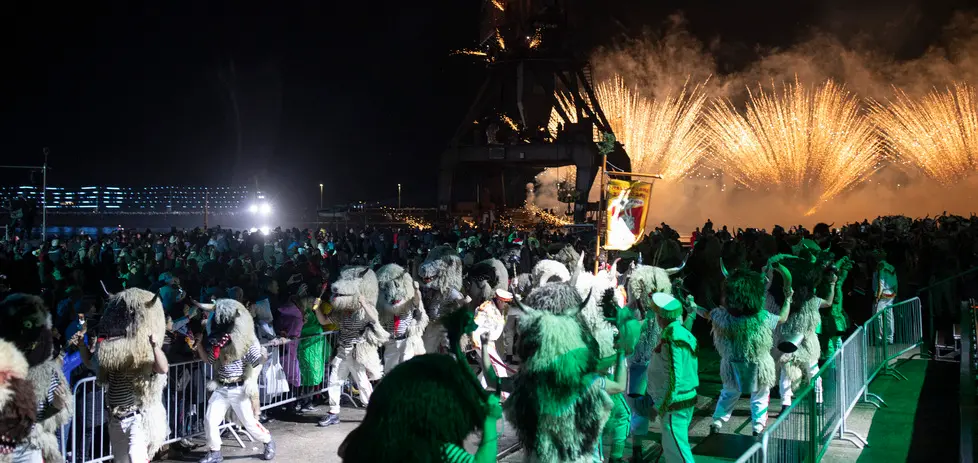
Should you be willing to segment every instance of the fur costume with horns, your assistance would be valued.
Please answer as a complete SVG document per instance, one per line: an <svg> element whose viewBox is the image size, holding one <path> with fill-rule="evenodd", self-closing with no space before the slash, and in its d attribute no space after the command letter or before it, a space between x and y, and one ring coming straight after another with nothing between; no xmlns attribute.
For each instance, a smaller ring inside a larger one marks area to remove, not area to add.
<svg viewBox="0 0 978 463"><path fill-rule="evenodd" d="M131 374L136 407L144 417L140 421L146 441L148 455L155 455L168 435L166 412L163 405L163 390L167 381L167 375L154 373L155 356L153 347L149 343L150 335L161 343L165 335L165 318L162 304L158 295L141 289L131 288L112 295L108 299L99 325L97 358L98 362L97 380L101 384L106 384L111 373ZM116 410L121 413L126 411Z"/></svg>
<svg viewBox="0 0 978 463"><path fill-rule="evenodd" d="M673 289L670 277L682 270L683 266L667 269L645 265L638 265L629 272L625 285L627 297L630 307L639 311L646 322L633 356L633 363L647 363L651 361L652 351L659 343L661 336L661 328L652 314L654 307L651 299L653 294L660 293L672 295Z"/></svg>
<svg viewBox="0 0 978 463"><path fill-rule="evenodd" d="M208 313L207 328L208 334L204 341L206 349L211 349L216 359L214 363L218 369L225 364L244 358L251 346L258 343L254 322L249 311L240 303L233 299L217 299L211 304L195 304L200 308ZM262 369L261 365L254 367L244 361L244 372L242 377L245 392L250 399L253 408L258 414L260 394L258 380ZM207 387L210 392L217 389L218 385L216 381L209 381ZM235 417L230 409L226 415L229 420Z"/></svg>
<svg viewBox="0 0 978 463"><path fill-rule="evenodd" d="M728 276L724 284L724 291L727 307L717 307L710 312L714 344L721 357L721 378L725 384L739 384L731 361L740 361L757 366L757 388L762 389L769 389L775 385L777 380L774 361L771 355L772 333L765 322L766 313L764 309L766 282L765 278L761 273L741 269Z"/></svg>
<svg viewBox="0 0 978 463"><path fill-rule="evenodd" d="M466 303L461 293L463 281L463 263L457 252L449 246L439 246L430 251L418 271L422 289L422 300L429 317L430 321L424 336L426 352L436 353L445 341L445 330L439 320L441 316L452 312Z"/></svg>
<svg viewBox="0 0 978 463"><path fill-rule="evenodd" d="M795 352L785 354L776 348L771 351L778 367L791 379L792 389L796 390L811 380L812 375L811 366L817 362L821 355L821 347L816 331L821 320L820 307L824 300L816 296L815 290L819 285L824 269L823 265L805 258L787 260L785 264L793 276L792 287L795 293L788 319L774 331L774 345L776 346L786 339L803 336L800 344ZM769 300L777 299L768 295Z"/></svg>
<svg viewBox="0 0 978 463"><path fill-rule="evenodd" d="M0 303L0 316L5 322L0 325L0 338L15 344L27 361L29 366L27 378L33 389L34 395L38 403L45 402L44 411L37 419L37 425L33 427L29 437L23 444L41 450L44 461L63 461L55 433L72 419L74 408L73 396L63 373L62 360L53 357L53 337L51 316L40 297L20 293L10 295ZM59 410L54 408L54 403L47 403L48 390L53 384L57 384L55 391L55 403L60 402L65 406Z"/></svg>
<svg viewBox="0 0 978 463"><path fill-rule="evenodd" d="M27 381L28 363L16 346L9 342L0 340L0 462L6 463L12 460L12 455L17 445L28 439L35 424L36 418L36 401L32 385Z"/></svg>
<svg viewBox="0 0 978 463"><path fill-rule="evenodd" d="M613 404L608 394L596 384L599 350L596 342L578 317L583 305L573 287L563 283L549 283L535 290L527 300L546 305L542 310L520 305L525 314L519 320L520 340L517 350L524 362L514 379L514 390L503 405L508 421L514 424L519 438L528 454L527 461L562 463L590 461Z"/></svg>
<svg viewBox="0 0 978 463"><path fill-rule="evenodd" d="M353 349L351 354L356 361L366 369L368 378L372 381L379 380L383 374L383 369L377 349L389 340L390 335L381 325L377 308L379 293L378 280L376 274L367 267L352 267L342 270L340 279L332 284L332 304L334 312L357 313L363 316L366 321L366 326L363 332L363 341L356 344ZM345 355L341 348L336 355Z"/></svg>
<svg viewBox="0 0 978 463"><path fill-rule="evenodd" d="M414 355L423 355L425 351L423 342L421 337L429 322L429 317L421 300L418 285L404 268L396 264L389 264L380 268L377 273L379 294L378 299L378 306L380 318L384 325L394 335L394 319L402 318L410 314L413 318L413 322L408 325L405 333L409 351Z"/></svg>

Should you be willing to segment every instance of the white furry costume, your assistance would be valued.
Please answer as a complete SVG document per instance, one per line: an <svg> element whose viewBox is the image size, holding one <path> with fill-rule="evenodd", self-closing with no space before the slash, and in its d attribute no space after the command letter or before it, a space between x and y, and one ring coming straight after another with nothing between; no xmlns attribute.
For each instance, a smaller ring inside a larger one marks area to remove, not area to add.
<svg viewBox="0 0 978 463"><path fill-rule="evenodd" d="M389 264L380 268L377 273L379 290L378 307L382 324L391 335L384 348L384 369L386 374L399 364L415 356L425 354L425 349L422 335L429 322L420 294L419 286L404 268L395 264Z"/></svg>
<svg viewBox="0 0 978 463"><path fill-rule="evenodd" d="M16 458L25 458L23 454L15 454L18 445L29 437L36 420L36 401L31 384L26 380L28 369L28 363L16 346L9 342L0 340L0 462L7 463ZM39 450L30 450L38 457Z"/></svg>
<svg viewBox="0 0 978 463"><path fill-rule="evenodd" d="M341 278L332 285L332 305L334 309L330 317L338 317L339 331L339 340L335 355L330 364L328 387L330 406L329 414L338 414L340 410L340 391L347 378L351 376L360 392L360 399L365 407L368 403L372 388L370 381L379 380L383 374L383 367L380 360L378 348L390 339L390 335L381 325L376 307L379 295L377 275L367 267L346 268L341 274Z"/></svg>
<svg viewBox="0 0 978 463"><path fill-rule="evenodd" d="M221 353L217 363L221 364L242 358L251 345L257 341L257 334L254 329L255 324L249 311L240 303L232 304L233 299L220 299L211 304L202 305L204 310L214 310L214 321L221 323L227 323L233 320L234 324L231 333L231 341L221 349ZM258 382L261 375L262 366L253 367L245 361L243 377L245 392L250 399L256 418L260 413L260 391ZM211 380L207 385L209 391L214 391L218 386L217 382ZM229 410L227 418L231 418L231 411ZM263 356L267 356L267 352L263 350ZM238 420L239 425L243 424Z"/></svg>
<svg viewBox="0 0 978 463"><path fill-rule="evenodd" d="M447 348L448 344L447 334L439 319L442 316L450 313L466 303L465 299L461 293L463 278L463 263L455 250L448 246L440 246L431 250L419 269L419 277L421 281L423 302L430 319L429 324L423 335L425 350L429 353L437 353Z"/></svg>
<svg viewBox="0 0 978 463"><path fill-rule="evenodd" d="M30 364L26 378L32 387L39 409L43 409L27 440L21 443L17 450L24 448L39 449L45 461L64 461L55 433L72 419L74 408L73 396L63 372L62 361L58 358L52 358L53 349L51 316L40 297L23 294L12 294L2 301L0 330L2 338L15 344ZM63 405L62 409L54 411L54 405L59 402Z"/></svg>
<svg viewBox="0 0 978 463"><path fill-rule="evenodd" d="M105 387L110 387L109 377L113 375L123 375L131 378L133 395L135 399L135 410L109 410L112 419L135 411L138 429L131 431L140 435L146 446L146 455L151 459L162 445L168 434L167 415L163 405L163 390L167 381L167 374L156 374L154 370L155 360L154 348L149 342L150 335L158 342L162 342L165 334L165 320L162 303L156 294L135 287L115 294L108 299L102 322L116 325L115 329L99 329L106 337L99 336L100 341L95 352L98 382ZM119 448L115 446L112 451L117 461L129 461L130 448ZM129 434L112 436L114 442L129 441ZM110 433L124 433L121 428L110 426ZM127 322L129 326L119 326Z"/></svg>
<svg viewBox="0 0 978 463"><path fill-rule="evenodd" d="M821 347L816 332L818 326L821 320L819 309L824 302L821 298L811 297L790 313L787 320L776 328L774 332L774 345L776 346L786 339L799 335L803 336L802 340L796 351L792 353L784 353L775 347L771 352L781 373L780 391L783 405L790 405L792 393L809 382L817 371L817 362L821 354Z"/></svg>

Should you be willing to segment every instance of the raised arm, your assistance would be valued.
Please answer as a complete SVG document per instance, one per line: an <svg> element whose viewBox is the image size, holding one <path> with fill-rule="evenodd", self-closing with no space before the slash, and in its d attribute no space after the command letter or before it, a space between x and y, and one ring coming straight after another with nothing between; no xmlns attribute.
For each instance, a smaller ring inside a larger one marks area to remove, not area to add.
<svg viewBox="0 0 978 463"><path fill-rule="evenodd" d="M692 295L688 295L686 301L688 305L695 313L701 317L712 321L711 314L710 312L696 304Z"/></svg>
<svg viewBox="0 0 978 463"><path fill-rule="evenodd" d="M496 462L498 444L497 439L497 421L501 418L503 413L498 397L494 394L490 394L487 403L487 413L486 418L483 424L483 433L481 442L474 459L475 463L492 463Z"/></svg>

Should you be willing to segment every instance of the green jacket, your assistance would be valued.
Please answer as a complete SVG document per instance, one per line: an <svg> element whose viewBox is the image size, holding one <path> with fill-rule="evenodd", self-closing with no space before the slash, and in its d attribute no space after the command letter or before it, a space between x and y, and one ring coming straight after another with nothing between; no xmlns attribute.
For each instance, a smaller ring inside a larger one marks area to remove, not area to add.
<svg viewBox="0 0 978 463"><path fill-rule="evenodd" d="M698 373L697 343L693 334L684 327L680 321L676 320L663 329L660 345L654 353L649 370L649 390L661 413L684 409L695 406L699 382Z"/></svg>

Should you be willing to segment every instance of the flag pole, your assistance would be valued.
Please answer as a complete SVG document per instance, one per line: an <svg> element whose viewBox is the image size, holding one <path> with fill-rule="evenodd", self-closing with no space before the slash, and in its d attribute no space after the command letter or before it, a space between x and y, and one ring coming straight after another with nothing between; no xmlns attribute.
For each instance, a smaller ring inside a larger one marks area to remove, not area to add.
<svg viewBox="0 0 978 463"><path fill-rule="evenodd" d="M607 158L607 153L601 150L601 162L599 170L599 189L600 187L598 214L596 222L596 242L595 251L594 274L596 275L599 270L600 254L602 235L604 231L603 220L607 212L605 202L605 177Z"/></svg>

